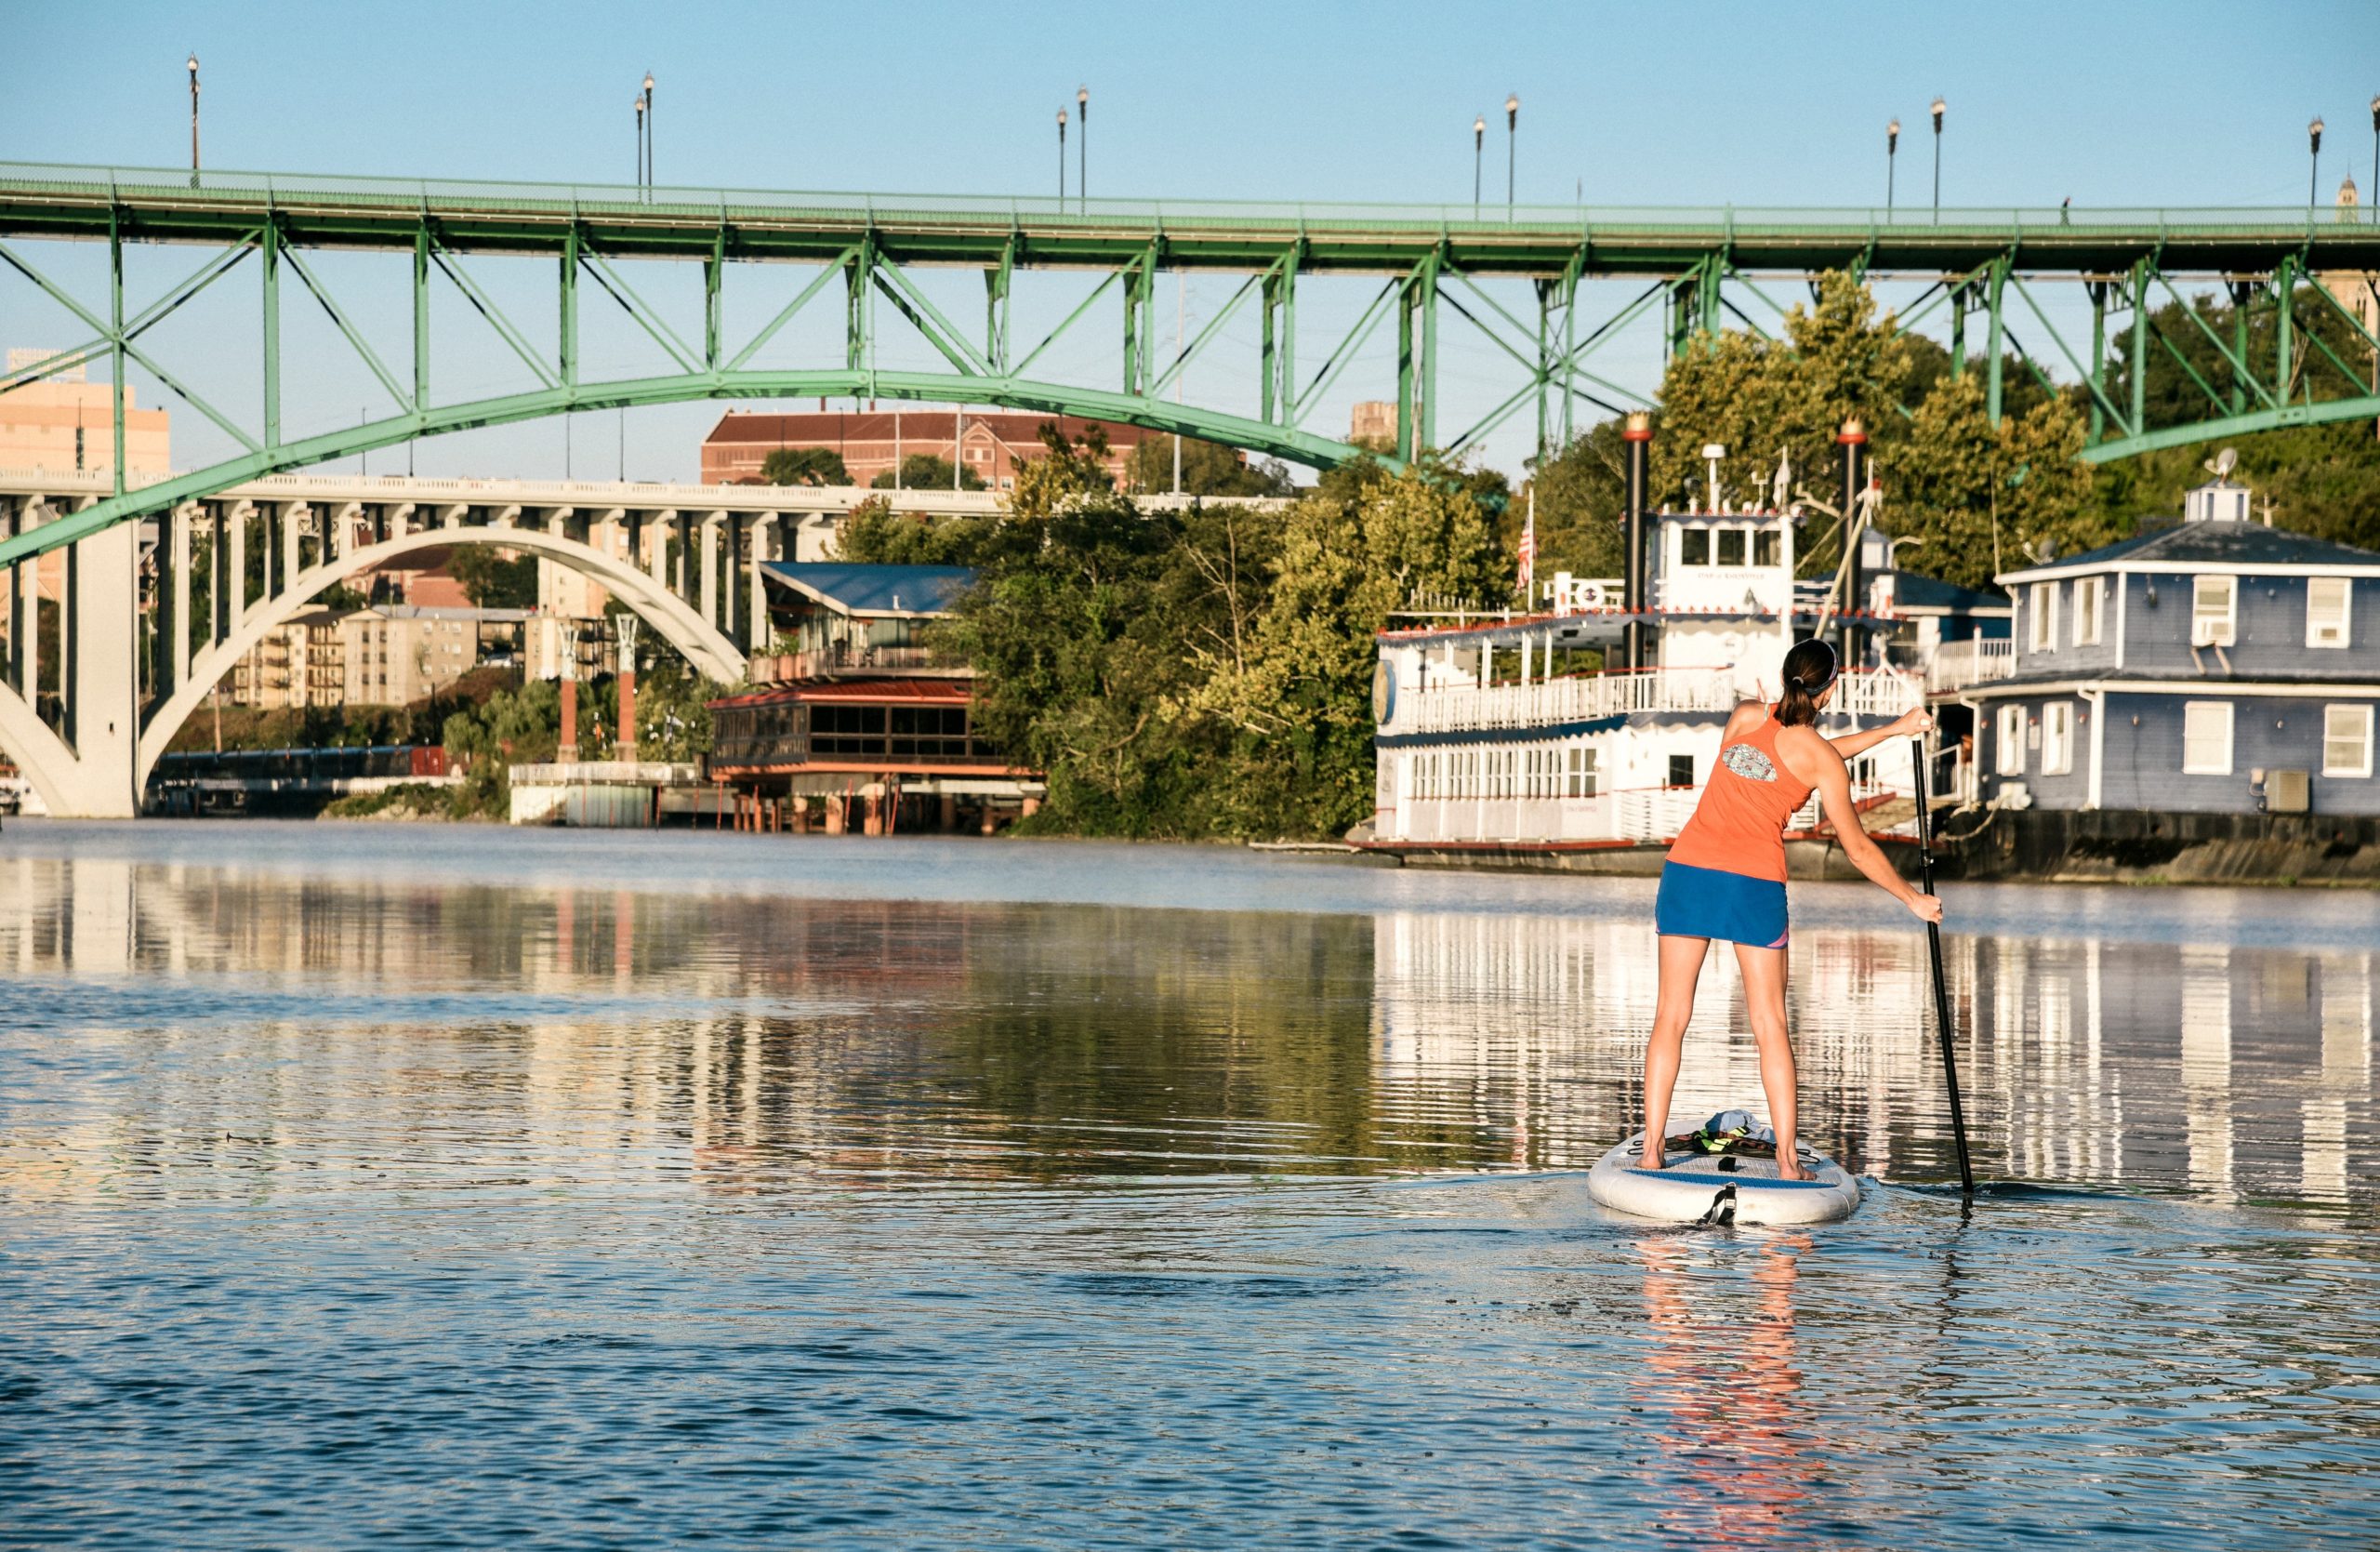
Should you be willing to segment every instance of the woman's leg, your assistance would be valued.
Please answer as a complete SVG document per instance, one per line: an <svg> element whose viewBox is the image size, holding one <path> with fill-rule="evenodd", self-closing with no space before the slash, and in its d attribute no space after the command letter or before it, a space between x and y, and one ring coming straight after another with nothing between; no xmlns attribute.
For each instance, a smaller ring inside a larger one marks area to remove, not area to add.
<svg viewBox="0 0 2380 1552"><path fill-rule="evenodd" d="M1778 1175L1786 1179L1805 1178L1797 1155L1797 1078L1786 1014L1787 949L1736 946L1748 1016L1757 1045L1760 1074L1777 1139Z"/></svg>
<svg viewBox="0 0 2380 1552"><path fill-rule="evenodd" d="M1656 1015L1646 1055L1644 1083L1646 1126L1640 1163L1646 1168L1661 1168L1667 1115L1679 1068L1683 1038L1691 1017L1696 988L1710 940L1704 937L1662 935L1658 938L1659 972Z"/></svg>

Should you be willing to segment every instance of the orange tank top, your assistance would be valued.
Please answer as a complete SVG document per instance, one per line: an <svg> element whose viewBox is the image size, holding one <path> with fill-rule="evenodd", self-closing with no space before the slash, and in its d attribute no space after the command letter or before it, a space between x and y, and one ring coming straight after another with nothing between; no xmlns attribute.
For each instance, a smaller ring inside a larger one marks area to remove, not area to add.
<svg viewBox="0 0 2380 1552"><path fill-rule="evenodd" d="M1782 836L1785 824L1807 799L1812 789L1797 781L1777 753L1776 739L1782 728L1772 707L1759 725L1724 746L1695 811L1672 845L1667 859L1686 866L1783 882L1788 875Z"/></svg>

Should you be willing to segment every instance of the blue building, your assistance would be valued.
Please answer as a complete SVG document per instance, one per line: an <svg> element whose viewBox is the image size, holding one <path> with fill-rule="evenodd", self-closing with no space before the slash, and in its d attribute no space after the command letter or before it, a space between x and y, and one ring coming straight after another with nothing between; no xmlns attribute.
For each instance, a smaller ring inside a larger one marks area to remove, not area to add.
<svg viewBox="0 0 2380 1552"><path fill-rule="evenodd" d="M2380 706L2380 554L2271 527L2254 519L2246 488L2220 480L2188 492L2183 520L2097 550L2000 576L2014 601L2013 639L1944 644L1928 677L1946 731L1966 734L1965 796L2006 807L2215 814L2257 812L2380 816L2380 784L2373 781L2374 706Z"/></svg>

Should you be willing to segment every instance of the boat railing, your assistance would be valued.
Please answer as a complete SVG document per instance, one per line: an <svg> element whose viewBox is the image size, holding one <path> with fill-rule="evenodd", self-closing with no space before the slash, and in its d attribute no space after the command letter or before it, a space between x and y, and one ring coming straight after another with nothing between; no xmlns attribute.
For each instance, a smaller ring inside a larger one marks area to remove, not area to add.
<svg viewBox="0 0 2380 1552"><path fill-rule="evenodd" d="M1381 730L1387 735L1553 726L1648 712L1726 713L1752 696L1732 670L1690 669L1593 673L1520 683L1433 687L1400 691L1393 715ZM1911 677L1888 670L1844 674L1830 710L1862 717L1897 716L1923 703L1923 689Z"/></svg>

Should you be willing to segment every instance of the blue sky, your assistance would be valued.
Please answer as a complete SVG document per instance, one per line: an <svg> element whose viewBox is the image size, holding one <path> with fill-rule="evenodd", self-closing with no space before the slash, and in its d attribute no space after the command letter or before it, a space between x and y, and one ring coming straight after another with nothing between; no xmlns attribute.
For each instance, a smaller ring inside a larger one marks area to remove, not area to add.
<svg viewBox="0 0 2380 1552"><path fill-rule="evenodd" d="M664 183L996 193L1054 192L1054 112L1080 82L1091 88L1091 187L1094 194L1276 199L1467 200L1473 113L1489 116L1488 186L1501 186L1503 95L1520 95L1519 197L1608 204L1848 206L1882 201L1885 119L1904 120L1899 197L1923 202L1931 163L1925 103L1946 96L1945 205L2279 205L2306 197L2306 120L2324 115L2323 197L2346 171L2371 179L2371 98L2380 90L2380 4L2363 3L1780 6L1205 6L312 5L61 5L0 0L14 88L0 96L0 158L157 166L187 158L186 52L201 55L210 167L624 182L633 163L632 96L646 69L657 77L656 171ZM559 467L560 428L522 427L424 445L424 471L538 473ZM685 478L714 406L685 405L629 417L630 474ZM51 344L58 327L12 276L0 286L0 341ZM1493 375L1449 344L1448 413ZM211 431L177 416L178 463L208 454ZM1512 468L1527 447L1518 421L1487 444L1490 461ZM1648 386L1659 352L1636 348L1610 368ZM229 312L191 334L193 351L238 334ZM1184 298L1191 326L1230 289L1213 282ZM618 436L609 419L574 443Z"/></svg>

